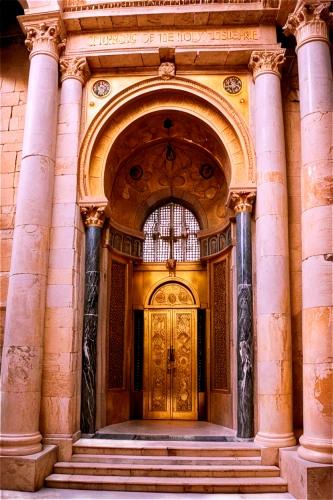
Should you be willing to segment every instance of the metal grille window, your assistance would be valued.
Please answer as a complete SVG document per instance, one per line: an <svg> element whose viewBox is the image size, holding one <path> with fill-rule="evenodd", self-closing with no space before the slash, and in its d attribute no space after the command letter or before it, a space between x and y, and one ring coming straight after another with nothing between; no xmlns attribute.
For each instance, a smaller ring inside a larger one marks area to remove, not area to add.
<svg viewBox="0 0 333 500"><path fill-rule="evenodd" d="M143 247L143 260L147 262L164 262L171 257L180 262L189 261L196 261L200 259L200 247L197 238L197 233L200 228L195 216L187 209L174 203L170 203L155 210L147 219L144 225L145 240Z"/></svg>

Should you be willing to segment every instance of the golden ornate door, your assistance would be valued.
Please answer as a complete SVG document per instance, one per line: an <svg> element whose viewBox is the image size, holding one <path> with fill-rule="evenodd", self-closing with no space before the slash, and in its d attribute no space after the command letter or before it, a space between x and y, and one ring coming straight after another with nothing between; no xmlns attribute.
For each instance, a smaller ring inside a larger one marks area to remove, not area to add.
<svg viewBox="0 0 333 500"><path fill-rule="evenodd" d="M197 312L193 307L186 309L180 306L193 305L193 301L186 289L177 285L173 285L173 292L168 294L168 285L159 291L157 297L157 305L161 304L163 295L168 299L167 305L174 307L167 309L155 309L145 311L145 337L144 402L143 419L177 419L194 420L198 419L197 394L197 349L196 320ZM156 307L156 301L151 304Z"/></svg>

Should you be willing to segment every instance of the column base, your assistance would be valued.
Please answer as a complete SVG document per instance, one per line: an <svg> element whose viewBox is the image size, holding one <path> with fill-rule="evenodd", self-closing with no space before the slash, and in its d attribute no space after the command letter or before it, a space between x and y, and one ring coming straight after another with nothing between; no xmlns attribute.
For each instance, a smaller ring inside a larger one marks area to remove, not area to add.
<svg viewBox="0 0 333 500"><path fill-rule="evenodd" d="M329 465L319 464L301 459L298 455L299 448L295 446L287 449L280 449L280 458L279 463L281 476L288 484L288 492L296 498L301 499L321 500L333 498L333 466Z"/></svg>
<svg viewBox="0 0 333 500"><path fill-rule="evenodd" d="M306 437L303 435L300 439L300 446L297 451L298 455L301 459L317 463L324 464L333 464L333 440L326 440Z"/></svg>
<svg viewBox="0 0 333 500"><path fill-rule="evenodd" d="M0 434L0 455L7 456L23 456L30 455L41 452L42 448L41 442L42 438L41 433L37 432L36 433L24 434Z"/></svg>
<svg viewBox="0 0 333 500"><path fill-rule="evenodd" d="M294 436L293 432L286 434L279 434L261 433L259 432L256 436L254 440L255 443L261 446L267 447L278 448L282 448L296 445L296 440Z"/></svg>
<svg viewBox="0 0 333 500"><path fill-rule="evenodd" d="M57 461L57 446L44 446L41 452L27 456L0 456L1 468L1 489L6 490L34 492L42 488L46 477L52 473L54 465Z"/></svg>

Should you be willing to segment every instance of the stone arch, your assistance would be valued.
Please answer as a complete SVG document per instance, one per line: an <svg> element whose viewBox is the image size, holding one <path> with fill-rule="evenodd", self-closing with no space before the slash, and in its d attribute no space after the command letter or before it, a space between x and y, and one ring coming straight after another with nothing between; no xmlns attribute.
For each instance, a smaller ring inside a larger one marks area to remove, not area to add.
<svg viewBox="0 0 333 500"><path fill-rule="evenodd" d="M104 181L107 160L113 144L122 131L126 129L134 120L147 114L163 108L170 110L185 112L199 119L206 124L223 144L228 154L231 165L231 170L229 178L229 187L237 187L246 188L253 187L254 175L254 151L248 128L243 118L222 95L203 85L184 78L177 77L169 81L164 81L159 78L154 78L134 84L111 98L99 112L90 125L86 133L81 147L79 159L79 192L80 202L87 198L106 201ZM146 103L141 107L134 105L142 95L146 97Z"/></svg>

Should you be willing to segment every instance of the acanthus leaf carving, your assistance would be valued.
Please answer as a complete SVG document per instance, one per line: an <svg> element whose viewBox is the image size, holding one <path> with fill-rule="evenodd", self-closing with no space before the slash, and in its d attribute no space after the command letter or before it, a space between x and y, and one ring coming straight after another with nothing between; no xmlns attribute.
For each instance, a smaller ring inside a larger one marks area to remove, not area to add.
<svg viewBox="0 0 333 500"><path fill-rule="evenodd" d="M62 39L61 37L59 28L57 24L50 24L49 26L44 22L27 27L27 37L24 44L31 53L31 57L37 53L42 53L50 55L58 60L60 54L66 46L66 39Z"/></svg>
<svg viewBox="0 0 333 500"><path fill-rule="evenodd" d="M281 79L281 73L282 67L286 59L284 55L285 53L285 49L281 49L274 51L256 51L252 52L248 68L253 71L253 75L254 81L260 74L271 73L276 74Z"/></svg>
<svg viewBox="0 0 333 500"><path fill-rule="evenodd" d="M80 209L84 219L85 226L96 226L102 228L104 224L105 218L105 208L107 207L102 206L98 207L96 206L82 207L81 205Z"/></svg>
<svg viewBox="0 0 333 500"><path fill-rule="evenodd" d="M239 213L240 212L252 212L252 207L256 196L255 192L247 192L241 191L243 192L233 192L231 195L229 203L230 207L234 210L235 214Z"/></svg>
<svg viewBox="0 0 333 500"><path fill-rule="evenodd" d="M315 2L303 1L296 9L294 13L289 14L287 21L283 29L286 36L295 35L297 42L297 50L305 43L311 40L319 40L329 43L328 30L328 25L333 24L333 13L328 12L331 2Z"/></svg>
<svg viewBox="0 0 333 500"><path fill-rule="evenodd" d="M61 76L60 81L62 82L66 79L73 78L78 80L84 85L90 73L86 58L84 57L76 57L71 59L69 58L64 58L60 60L60 68Z"/></svg>

